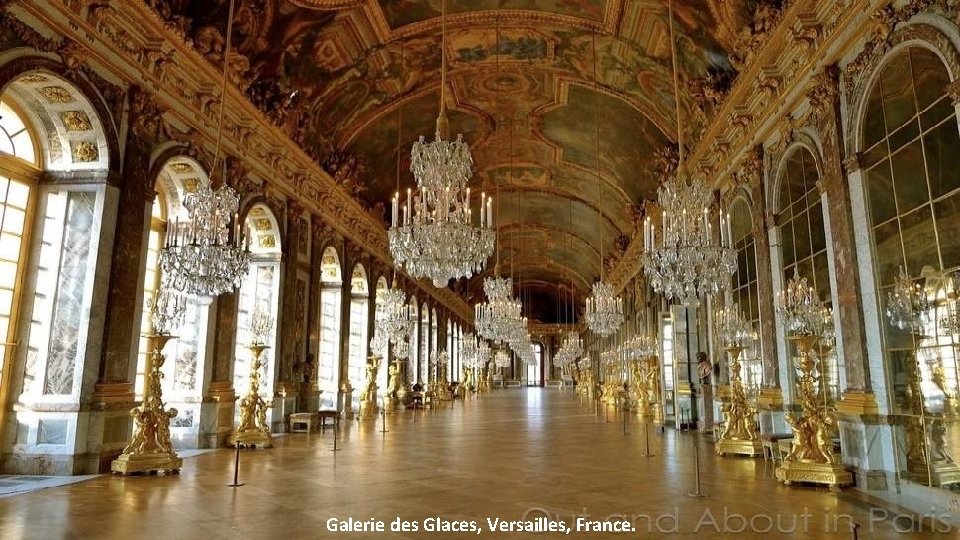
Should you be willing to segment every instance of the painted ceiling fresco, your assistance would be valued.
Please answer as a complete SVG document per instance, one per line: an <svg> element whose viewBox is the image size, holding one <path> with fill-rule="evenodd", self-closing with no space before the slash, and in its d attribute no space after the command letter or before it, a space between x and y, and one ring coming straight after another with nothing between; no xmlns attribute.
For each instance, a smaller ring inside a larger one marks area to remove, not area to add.
<svg viewBox="0 0 960 540"><path fill-rule="evenodd" d="M642 201L655 198L654 153L677 140L666 0L447 0L448 106L452 133L462 133L474 152L474 188L519 201L510 209L500 207L501 244L516 248L510 258L526 294L555 299L539 313L555 312L557 281L571 283L581 300L599 275L598 250L601 229L608 255L617 238L632 235ZM269 116L379 218L396 187L399 156L401 190L414 184L408 171L410 146L421 135L432 138L440 97L441 28L439 0L236 0L236 81ZM732 72L731 51L758 0L676 0L675 17L684 137L689 144L703 126L691 88L695 81ZM221 57L228 0L153 0L215 64ZM481 288L476 278L458 289L473 297ZM597 125L601 166L597 171Z"/></svg>

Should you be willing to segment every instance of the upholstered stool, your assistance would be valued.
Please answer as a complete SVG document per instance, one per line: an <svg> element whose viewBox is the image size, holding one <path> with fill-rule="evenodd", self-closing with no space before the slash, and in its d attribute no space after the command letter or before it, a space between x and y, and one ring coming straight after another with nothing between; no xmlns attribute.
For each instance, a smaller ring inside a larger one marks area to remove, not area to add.
<svg viewBox="0 0 960 540"><path fill-rule="evenodd" d="M312 431L312 427L314 415L313 413L290 413L290 432L309 433Z"/></svg>

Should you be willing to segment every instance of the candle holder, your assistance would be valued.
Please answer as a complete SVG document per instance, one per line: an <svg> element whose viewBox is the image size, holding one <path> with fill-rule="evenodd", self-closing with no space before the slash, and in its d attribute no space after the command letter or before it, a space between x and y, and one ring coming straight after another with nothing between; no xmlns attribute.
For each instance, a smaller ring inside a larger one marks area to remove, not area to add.
<svg viewBox="0 0 960 540"><path fill-rule="evenodd" d="M789 335L788 339L796 346L795 368L798 373L796 385L798 399L801 409L800 414L788 413L785 418L791 426L794 434L791 450L775 472L777 479L788 485L797 482L827 484L832 491L839 491L840 486L853 484L852 474L845 469L833 449L833 436L836 419L826 408L820 406L817 364L812 357L813 346L819 341L824 331L824 309L812 287L807 286L806 278L800 279L796 275L789 283L786 291L778 295L777 310Z"/></svg>
<svg viewBox="0 0 960 540"><path fill-rule="evenodd" d="M124 475L142 473L179 473L182 466L182 460L173 449L170 439L170 420L178 415L176 408L164 408L161 384L163 376L162 370L165 360L162 350L171 339L176 339L169 332L183 320L185 309L185 297L163 288L156 295L151 311L152 332L146 335L149 354L146 359L143 402L129 411L134 421L133 435L129 444L125 446L120 456L112 461L110 471Z"/></svg>
<svg viewBox="0 0 960 540"><path fill-rule="evenodd" d="M261 370L263 364L261 359L264 351L271 348L261 342L255 341L248 346L251 356L248 391L239 403L240 415L239 423L236 429L228 438L228 445L233 446L255 446L263 448L272 447L272 436L270 427L267 423L266 416L267 409L272 405L268 403L260 396Z"/></svg>
<svg viewBox="0 0 960 540"><path fill-rule="evenodd" d="M757 410L749 404L742 384L740 357L745 348L755 341L756 336L749 322L743 319L739 306L735 302L730 308L721 310L714 316L719 337L730 358L730 399L720 407L726 421L720 438L717 442L715 450L718 455L725 456L729 454L756 457L763 454L762 445L756 423Z"/></svg>

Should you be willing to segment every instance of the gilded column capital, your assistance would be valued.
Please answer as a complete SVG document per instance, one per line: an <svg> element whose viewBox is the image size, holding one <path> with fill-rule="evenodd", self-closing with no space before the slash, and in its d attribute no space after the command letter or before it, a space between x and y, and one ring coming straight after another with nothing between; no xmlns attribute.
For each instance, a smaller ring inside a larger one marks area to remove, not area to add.
<svg viewBox="0 0 960 540"><path fill-rule="evenodd" d="M843 169L845 174L848 175L860 170L862 167L862 153L858 152L854 152L845 158L842 163Z"/></svg>
<svg viewBox="0 0 960 540"><path fill-rule="evenodd" d="M960 106L960 78L947 84L945 89L947 94L950 98L952 102L955 106Z"/></svg>
<svg viewBox="0 0 960 540"><path fill-rule="evenodd" d="M834 65L829 65L824 67L823 71L813 76L807 93L807 97L811 106L818 116L822 117L833 112L835 101L839 94L839 69Z"/></svg>
<svg viewBox="0 0 960 540"><path fill-rule="evenodd" d="M764 219L767 229L771 229L779 225L779 220L777 214L771 211L767 211L764 215Z"/></svg>
<svg viewBox="0 0 960 540"><path fill-rule="evenodd" d="M131 123L130 127L133 134L145 145L163 141L170 138L170 128L163 117L165 109L160 106L153 95L145 91L140 86L132 86L129 91L130 115Z"/></svg>
<svg viewBox="0 0 960 540"><path fill-rule="evenodd" d="M249 171L241 159L231 156L226 156L224 160L226 184L237 191L241 199L259 192L259 186L250 179L249 175Z"/></svg>
<svg viewBox="0 0 960 540"><path fill-rule="evenodd" d="M305 205L299 201L294 199L288 199L287 202L288 215L292 218L299 218L306 210Z"/></svg>
<svg viewBox="0 0 960 540"><path fill-rule="evenodd" d="M61 57L66 68L71 71L77 69L86 64L90 52L81 44L71 39L66 39L57 52Z"/></svg>

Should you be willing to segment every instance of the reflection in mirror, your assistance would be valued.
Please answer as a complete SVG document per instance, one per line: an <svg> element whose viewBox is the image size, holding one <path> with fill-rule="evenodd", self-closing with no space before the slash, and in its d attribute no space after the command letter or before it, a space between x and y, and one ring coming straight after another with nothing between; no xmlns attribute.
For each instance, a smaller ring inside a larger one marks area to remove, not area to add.
<svg viewBox="0 0 960 540"><path fill-rule="evenodd" d="M932 486L960 489L960 468L952 458L960 448L960 432L957 428L958 370L957 349L960 326L957 285L951 274L960 264L960 240L956 235L960 203L960 179L955 172L960 166L960 139L953 106L944 92L949 79L944 65L934 53L917 46L894 53L870 94L862 138L867 146L864 177L880 311L885 364L893 409L902 432L897 460L904 479Z"/></svg>

